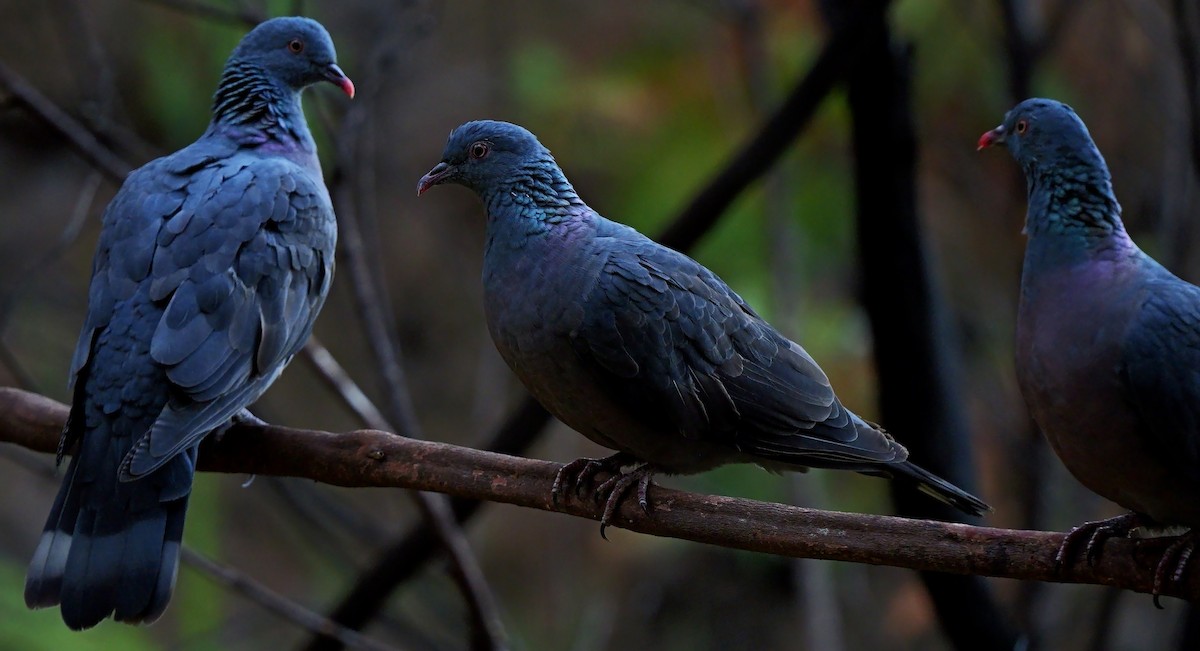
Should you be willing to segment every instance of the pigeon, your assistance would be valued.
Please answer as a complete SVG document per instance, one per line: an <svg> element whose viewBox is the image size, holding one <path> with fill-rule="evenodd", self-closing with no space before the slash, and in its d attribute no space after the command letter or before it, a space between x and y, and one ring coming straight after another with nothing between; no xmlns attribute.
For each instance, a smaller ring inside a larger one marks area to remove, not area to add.
<svg viewBox="0 0 1200 651"><path fill-rule="evenodd" d="M300 103L301 90L317 82L329 81L353 97L354 85L337 65L334 46L324 27L309 18L289 17L264 21L245 36L228 59L214 97L211 123L197 142L131 172L107 208L94 260L87 312L70 370L72 400L58 455L73 455L27 573L25 601L32 608L60 605L63 621L73 630L90 628L109 616L126 623L153 623L165 610L175 583L186 509L200 441L238 416L269 387L307 338L333 279L336 222L315 149Z"/></svg>
<svg viewBox="0 0 1200 651"><path fill-rule="evenodd" d="M906 460L908 451L884 430L849 411L837 399L824 372L801 346L780 334L712 272L684 254L658 244L630 227L605 219L583 202L547 149L526 129L504 121L473 121L452 131L440 162L418 182L418 195L443 182L463 185L478 194L488 214L482 279L487 325L499 353L534 397L562 422L617 454L601 459L580 459L563 467L553 484L552 500L573 483L577 494L601 471L612 476L595 489L595 497L606 500L601 520L602 535L623 498L636 485L639 506L649 514L647 491L654 473L693 474L734 462L753 462L772 470L843 469L910 482L932 496L976 516L990 509L984 502Z"/></svg>
<svg viewBox="0 0 1200 651"><path fill-rule="evenodd" d="M1094 560L1104 538L1140 528L1186 527L1191 530L1168 547L1156 569L1154 585L1156 604L1169 568L1176 566L1170 580L1181 581L1200 523L1200 288L1175 276L1139 248L1126 233L1105 161L1076 111L1058 101L1036 98L1024 101L1008 112L1002 125L982 135L978 148L1005 145L1024 171L1028 186L1028 208L1024 231L1028 239L1023 265L1017 331L1016 366L1020 388L1031 414L1068 470L1090 490L1132 511L1127 516L1076 526L1059 549L1056 561L1062 567L1080 542L1087 540L1087 560Z"/></svg>

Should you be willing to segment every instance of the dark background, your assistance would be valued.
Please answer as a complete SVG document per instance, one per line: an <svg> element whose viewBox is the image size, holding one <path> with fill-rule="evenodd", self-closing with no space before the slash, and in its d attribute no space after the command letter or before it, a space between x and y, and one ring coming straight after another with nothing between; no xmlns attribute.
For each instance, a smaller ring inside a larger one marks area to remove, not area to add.
<svg viewBox="0 0 1200 651"><path fill-rule="evenodd" d="M326 24L361 95L352 104L329 86L308 91L305 103L343 219L352 210L366 245L363 255L387 298L377 300L399 344L416 420L430 439L480 447L524 395L492 347L483 323L479 279L484 216L476 199L460 187L437 188L417 201L415 181L439 160L446 133L465 120L487 117L521 122L550 147L584 199L605 216L658 234L757 132L812 65L835 26L868 20L838 4L760 0L568 1L538 0L186 2L119 0L0 1L0 61L94 133L123 160L135 166L188 143L203 131L222 62L255 17L302 11ZM1006 151L975 152L976 139L1028 93L1065 100L1082 115L1110 165L1128 228L1140 245L1186 279L1200 280L1196 219L1200 214L1195 111L1187 98L1200 50L1200 10L1183 0L905 0L891 3L888 38L858 42L845 82L820 99L815 115L767 175L739 196L692 252L821 363L847 406L892 428L924 466L954 442L949 471L996 507L986 525L1060 530L1119 510L1075 484L1032 431L1012 373L1012 339L1023 239L1024 183ZM489 504L466 526L515 649L988 649L1019 634L1032 649L1139 649L1178 647L1186 606L1169 598L1158 612L1147 598L1096 587L986 581L997 609L951 595L964 619L984 613L1004 634L981 627L947 637L916 573L892 568L788 560L615 531L603 542L591 521ZM66 372L83 314L99 216L117 187L9 89L0 91L0 381L66 400ZM397 490L338 490L307 482L204 475L197 480L184 543L319 612L328 612L393 541L420 521L411 501ZM301 649L310 635L184 564L172 606L158 625L137 629L107 622L88 634L69 634L54 611L28 612L21 600L24 569L56 490L45 458L0 445L0 649ZM746 465L662 482L687 489L861 512L892 512L886 482L829 471L779 477ZM390 593L367 633L404 649L466 649L469 637L463 601L437 559ZM391 405L344 260L315 332L378 405ZM267 421L338 431L362 424L299 357L254 410ZM526 453L563 462L603 451L556 423ZM878 404L886 363L937 396ZM915 244L917 275L888 257ZM911 307L920 337L902 329Z"/></svg>

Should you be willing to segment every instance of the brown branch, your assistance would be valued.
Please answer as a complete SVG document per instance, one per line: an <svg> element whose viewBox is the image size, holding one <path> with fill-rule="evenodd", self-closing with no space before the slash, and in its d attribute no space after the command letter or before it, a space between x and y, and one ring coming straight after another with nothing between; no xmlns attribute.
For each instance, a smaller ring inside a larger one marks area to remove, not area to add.
<svg viewBox="0 0 1200 651"><path fill-rule="evenodd" d="M637 532L783 556L855 562L922 570L1029 580L1108 585L1149 594L1156 564L1167 543L1164 539L1137 541L1119 538L1107 540L1094 564L1080 559L1058 572L1053 558L1064 537L1062 533L1003 529L885 516L832 512L736 498L695 494L654 486L651 490L652 513L645 515L633 501L623 505L613 526ZM493 501L599 520L602 508L592 500L566 496L557 506L549 501L550 489L559 464L490 453L442 443L419 441L372 429L337 433L238 423L220 437L202 444L198 469L217 472L299 477L345 487L392 487L439 492L470 499ZM43 396L11 388L0 388L0 440L52 454L68 412L66 406ZM1200 602L1200 572L1164 586L1164 595Z"/></svg>

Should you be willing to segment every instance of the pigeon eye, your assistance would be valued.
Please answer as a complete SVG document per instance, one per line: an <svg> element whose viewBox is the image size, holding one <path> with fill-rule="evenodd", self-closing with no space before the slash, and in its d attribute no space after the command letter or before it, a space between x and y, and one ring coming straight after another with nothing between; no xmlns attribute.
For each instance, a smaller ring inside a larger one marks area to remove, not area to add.
<svg viewBox="0 0 1200 651"><path fill-rule="evenodd" d="M1017 122L1015 126L1015 130L1017 134L1022 134L1026 132L1028 128L1028 124L1026 120L1022 119Z"/></svg>
<svg viewBox="0 0 1200 651"><path fill-rule="evenodd" d="M479 141L472 144L469 149L469 154L472 159L481 159L487 156L490 151L490 147L488 143L483 141Z"/></svg>
<svg viewBox="0 0 1200 651"><path fill-rule="evenodd" d="M302 40L298 39L292 39L287 46L289 50L293 53L301 53L304 49L304 44Z"/></svg>

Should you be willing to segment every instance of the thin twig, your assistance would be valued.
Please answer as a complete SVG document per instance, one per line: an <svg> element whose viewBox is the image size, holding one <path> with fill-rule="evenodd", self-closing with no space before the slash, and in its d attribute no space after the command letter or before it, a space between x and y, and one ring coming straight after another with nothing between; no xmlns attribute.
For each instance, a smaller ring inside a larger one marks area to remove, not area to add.
<svg viewBox="0 0 1200 651"><path fill-rule="evenodd" d="M115 154L77 121L66 113L14 71L0 61L0 85L24 106L31 110L34 115L42 119L67 138L69 142L91 165L114 181L121 182L132 169L130 165Z"/></svg>
<svg viewBox="0 0 1200 651"><path fill-rule="evenodd" d="M1173 539L1106 539L1093 563L1080 555L1061 569L1054 558L1064 538L1063 533L1003 529L898 517L834 512L743 499L688 493L653 485L649 494L652 512L644 514L634 500L625 501L614 520L614 526L638 532L784 556L847 561L931 571L1030 580L1109 585L1139 592L1151 592L1158 560ZM486 500L598 520L604 508L589 496L577 497L570 493L553 504L549 494L560 463L506 456L447 444L421 441L371 429L338 433L239 423L219 440L209 439L201 446L198 470L230 473L300 477L343 487L395 487L444 493L470 499ZM54 452L68 413L67 406L45 397L13 388L0 388L0 440L49 454ZM1164 595L1200 602L1200 573L1194 572L1163 586Z"/></svg>
<svg viewBox="0 0 1200 651"><path fill-rule="evenodd" d="M0 361L13 377L13 381L22 387L32 390L36 390L36 381L27 369L26 370L9 345L4 341L2 335L0 335Z"/></svg>
<svg viewBox="0 0 1200 651"><path fill-rule="evenodd" d="M366 426L376 429L390 429L387 419L373 402L354 381L323 343L314 334L306 343L303 350L303 357L310 362L320 377L342 400L345 405L353 411Z"/></svg>
<svg viewBox="0 0 1200 651"><path fill-rule="evenodd" d="M16 301L34 278L44 274L44 270L52 265L79 236L89 214L97 192L103 180L103 175L98 171L93 170L85 180L80 190L70 218L55 242L36 259L15 274L16 281L6 296L0 298L0 334L6 331L16 305Z"/></svg>
<svg viewBox="0 0 1200 651"><path fill-rule="evenodd" d="M687 205L673 223L661 234L659 241L667 246L681 250L689 248L711 227L746 187L759 178L787 151L790 145L805 128L826 96L842 78L864 34L860 25L851 24L834 32L813 64L785 100L756 133Z"/></svg>
<svg viewBox="0 0 1200 651"><path fill-rule="evenodd" d="M386 388L388 412L402 435L423 439L401 361L400 347L384 309L388 302L377 274L372 272L363 237L361 222L362 198L366 194L358 188L346 189L346 181L357 179L368 161L364 161L362 149L367 138L375 100L382 89L386 71L394 61L399 42L395 37L381 39L370 60L369 71L357 100L344 117L337 141L338 165L329 188L339 217L339 247L350 275L357 310ZM497 604L480 566L445 497L419 492L413 494L419 509L442 540L451 562L451 573L467 602L472 622L472 647L479 649L504 649L507 643Z"/></svg>
<svg viewBox="0 0 1200 651"><path fill-rule="evenodd" d="M360 572L358 579L329 615L330 619L355 630L362 630L379 612L397 587L414 575L443 548L426 520L409 531L398 537L382 551L371 566ZM550 415L533 398L525 398L488 439L484 450L512 456L522 456L550 420ZM473 517L486 502L455 498L450 501L456 519L461 525ZM333 651L338 647L331 639L317 637L306 647L306 651Z"/></svg>
<svg viewBox="0 0 1200 651"><path fill-rule="evenodd" d="M356 631L350 630L335 623L316 612L280 595L252 577L229 566L216 562L185 546L181 551L181 560L220 584L242 595L276 615L314 633L337 638L346 647L368 651L398 651L397 647L385 644L367 637Z"/></svg>

